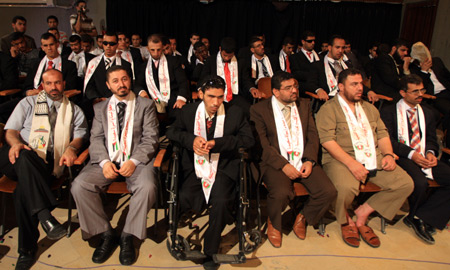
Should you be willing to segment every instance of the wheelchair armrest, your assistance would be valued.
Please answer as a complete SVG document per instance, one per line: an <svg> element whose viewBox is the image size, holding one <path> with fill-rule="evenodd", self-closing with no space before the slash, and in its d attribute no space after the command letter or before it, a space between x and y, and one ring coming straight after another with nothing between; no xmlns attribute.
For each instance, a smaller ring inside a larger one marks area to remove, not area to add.
<svg viewBox="0 0 450 270"><path fill-rule="evenodd" d="M165 149L160 149L155 159L154 163L154 167L157 168L161 168L161 165L163 161L163 159L167 150Z"/></svg>
<svg viewBox="0 0 450 270"><path fill-rule="evenodd" d="M83 152L79 154L76 160L74 161L74 165L80 165L84 164L84 163L87 159L89 155L89 150L88 148L83 151Z"/></svg>

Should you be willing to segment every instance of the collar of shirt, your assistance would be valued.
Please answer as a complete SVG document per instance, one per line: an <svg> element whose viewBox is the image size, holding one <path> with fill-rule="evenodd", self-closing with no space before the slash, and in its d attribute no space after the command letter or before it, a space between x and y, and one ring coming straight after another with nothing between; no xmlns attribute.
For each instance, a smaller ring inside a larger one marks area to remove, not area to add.
<svg viewBox="0 0 450 270"><path fill-rule="evenodd" d="M60 54L59 56L51 60L46 56L47 60L46 66L45 68L49 67L48 66L48 62L51 61L53 62L53 68L55 68L60 64L62 60Z"/></svg>
<svg viewBox="0 0 450 270"><path fill-rule="evenodd" d="M215 113L211 118L209 115L207 111L205 109L205 114L206 120L211 121L214 119L215 115Z"/></svg>
<svg viewBox="0 0 450 270"><path fill-rule="evenodd" d="M331 58L328 56L327 55L328 61L329 63L333 65L335 61L339 61L340 60L336 60L332 58Z"/></svg>
<svg viewBox="0 0 450 270"><path fill-rule="evenodd" d="M280 108L280 110L282 110L286 107L288 107L293 108L291 107L295 106L295 102L292 102L286 105L282 103L277 99L276 99Z"/></svg>
<svg viewBox="0 0 450 270"><path fill-rule="evenodd" d="M285 59L287 55L283 50L280 50L280 52Z"/></svg>
<svg viewBox="0 0 450 270"><path fill-rule="evenodd" d="M114 95L111 96L111 101L113 106L118 106L116 105L120 102L126 103L124 104L128 105L127 102L127 100L126 99L122 100L118 100L116 96Z"/></svg>
<svg viewBox="0 0 450 270"><path fill-rule="evenodd" d="M115 56L111 57L106 57L108 56L104 55L104 60L106 64L106 59L110 59L111 61L111 63L113 63L115 59Z"/></svg>
<svg viewBox="0 0 450 270"><path fill-rule="evenodd" d="M56 108L57 113L61 105L61 102L62 100L55 101L51 99L48 96L47 98L47 102L49 109L50 111L50 109L53 105L53 103Z"/></svg>

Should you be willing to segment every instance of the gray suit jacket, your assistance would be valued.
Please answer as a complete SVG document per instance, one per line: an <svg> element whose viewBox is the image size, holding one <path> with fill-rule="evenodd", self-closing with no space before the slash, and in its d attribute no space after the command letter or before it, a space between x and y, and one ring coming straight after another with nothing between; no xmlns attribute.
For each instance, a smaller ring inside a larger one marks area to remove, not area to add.
<svg viewBox="0 0 450 270"><path fill-rule="evenodd" d="M154 102L150 99L148 99L137 96L136 98L133 131L131 158L139 161L145 165L149 163L156 154L158 146L159 130L159 126L156 114L156 108ZM93 164L98 164L105 159L110 160L107 147L108 143L107 134L107 107L111 98L99 103L94 106L95 114L93 121L91 132L91 138L89 150L92 165Z"/></svg>

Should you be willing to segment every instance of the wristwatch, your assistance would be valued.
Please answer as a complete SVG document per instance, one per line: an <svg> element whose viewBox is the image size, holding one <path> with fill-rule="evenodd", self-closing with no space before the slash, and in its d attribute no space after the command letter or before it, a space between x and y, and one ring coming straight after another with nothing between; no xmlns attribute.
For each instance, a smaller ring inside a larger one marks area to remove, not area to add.
<svg viewBox="0 0 450 270"><path fill-rule="evenodd" d="M316 165L316 161L312 160L313 159L309 159L305 157L303 159L302 157L302 162L307 162L308 161L312 163L312 167L314 167Z"/></svg>

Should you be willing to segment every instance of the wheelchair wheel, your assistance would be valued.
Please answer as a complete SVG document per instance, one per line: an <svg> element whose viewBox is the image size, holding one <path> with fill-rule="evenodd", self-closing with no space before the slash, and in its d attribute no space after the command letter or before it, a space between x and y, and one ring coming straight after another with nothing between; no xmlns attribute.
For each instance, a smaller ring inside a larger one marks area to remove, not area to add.
<svg viewBox="0 0 450 270"><path fill-rule="evenodd" d="M254 229L249 232L245 232L246 236L244 237L245 241L244 246L244 253L247 254L251 253L252 252L261 244L262 240L261 232L259 230L255 229Z"/></svg>
<svg viewBox="0 0 450 270"><path fill-rule="evenodd" d="M166 245L171 255L177 260L186 260L186 252L190 250L190 246L186 239L179 235L176 235L175 239L175 243L172 243L172 240L170 236L167 238Z"/></svg>

